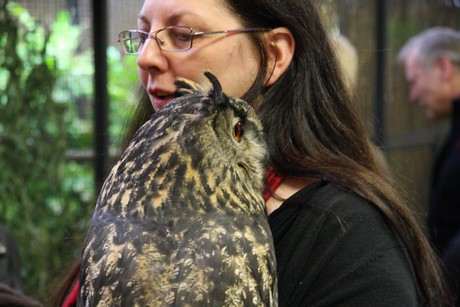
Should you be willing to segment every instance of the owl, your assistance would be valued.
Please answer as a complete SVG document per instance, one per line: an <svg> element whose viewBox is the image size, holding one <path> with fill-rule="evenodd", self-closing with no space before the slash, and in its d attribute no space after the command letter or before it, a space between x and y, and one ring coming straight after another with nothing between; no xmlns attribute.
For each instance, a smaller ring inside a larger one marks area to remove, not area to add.
<svg viewBox="0 0 460 307"><path fill-rule="evenodd" d="M209 89L184 79L177 80L178 96L150 118L137 132L121 157L108 176L100 192L83 247L78 306L277 306L276 260L262 192L267 151L262 126L254 111L245 101L227 96L215 76L209 72L205 72Z"/></svg>

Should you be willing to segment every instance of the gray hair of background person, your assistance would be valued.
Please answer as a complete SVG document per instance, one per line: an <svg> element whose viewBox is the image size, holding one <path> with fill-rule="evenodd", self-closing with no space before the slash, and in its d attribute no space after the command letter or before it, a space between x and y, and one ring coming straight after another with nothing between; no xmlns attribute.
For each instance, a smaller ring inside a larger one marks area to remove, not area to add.
<svg viewBox="0 0 460 307"><path fill-rule="evenodd" d="M455 65L460 67L460 32L447 27L434 27L429 29L428 29L413 37L403 46L398 55L398 59L402 64L406 61L410 53L415 49L419 63L426 68L439 58L446 57L450 59Z"/></svg>

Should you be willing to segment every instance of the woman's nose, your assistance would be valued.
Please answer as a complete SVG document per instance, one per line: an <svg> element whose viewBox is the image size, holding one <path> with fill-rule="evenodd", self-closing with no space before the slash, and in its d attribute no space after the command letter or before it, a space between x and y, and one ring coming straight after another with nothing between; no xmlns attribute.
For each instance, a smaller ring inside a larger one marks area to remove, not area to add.
<svg viewBox="0 0 460 307"><path fill-rule="evenodd" d="M139 50L137 58L137 64L141 69L146 71L157 70L163 70L167 68L167 63L166 59L157 42L155 39L147 39L141 49Z"/></svg>

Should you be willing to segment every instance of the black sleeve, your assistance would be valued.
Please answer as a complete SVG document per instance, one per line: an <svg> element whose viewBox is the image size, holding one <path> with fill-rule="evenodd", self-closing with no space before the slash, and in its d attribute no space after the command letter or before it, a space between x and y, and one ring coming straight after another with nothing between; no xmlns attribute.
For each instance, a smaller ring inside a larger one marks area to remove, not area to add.
<svg viewBox="0 0 460 307"><path fill-rule="evenodd" d="M306 202L304 197L295 196L292 202L270 218L277 256L280 306L422 306L417 282L408 256L402 243L377 209L373 205L353 194L334 188L328 187ZM320 198L319 194L328 195Z"/></svg>

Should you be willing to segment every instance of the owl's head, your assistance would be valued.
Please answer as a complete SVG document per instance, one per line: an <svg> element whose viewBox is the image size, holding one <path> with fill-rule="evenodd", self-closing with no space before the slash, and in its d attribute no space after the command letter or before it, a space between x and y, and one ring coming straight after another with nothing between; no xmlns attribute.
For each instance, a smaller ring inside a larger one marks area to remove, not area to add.
<svg viewBox="0 0 460 307"><path fill-rule="evenodd" d="M186 79L179 78L176 82L178 98L171 104L170 108L184 108L188 111L182 111L178 117L184 123L182 132L188 137L183 138L184 149L193 157L196 163L200 163L202 168L219 168L224 171L233 172L227 175L236 176L234 180L249 180L258 190L262 188L268 154L263 131L262 125L253 108L244 100L228 96L224 93L218 79L209 71L203 73L209 81L198 84Z"/></svg>
<svg viewBox="0 0 460 307"><path fill-rule="evenodd" d="M220 83L212 73L205 72L209 84L199 84L183 79L177 79L177 97L162 108L139 130L132 143L131 150L133 155L139 162L139 152L148 152L145 163L156 165L157 177L164 172L164 181L174 175L175 180L189 180L193 171L193 177L202 178L195 185L208 185L210 191L221 183L227 184L232 182L236 185L243 185L245 189L256 191L263 188L265 164L267 160L267 150L261 123L252 107L245 101L227 96L222 90ZM137 146L145 148L136 150Z"/></svg>
<svg viewBox="0 0 460 307"><path fill-rule="evenodd" d="M130 202L137 203L137 198L152 199L157 207L165 205L173 201L190 203L190 199L194 199L197 204L208 204L212 206L227 203L229 208L243 208L252 212L259 212L265 209L262 195L268 152L261 123L252 107L245 101L228 96L224 93L216 77L207 71L205 75L209 81L207 85L200 85L184 79L177 79L177 97L159 110L137 131L126 150L106 181L103 190L110 191L113 184L117 188L123 183L124 189L136 191L130 198ZM255 206L247 206L247 204L258 204Z"/></svg>

